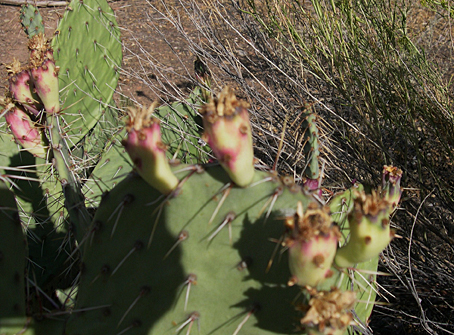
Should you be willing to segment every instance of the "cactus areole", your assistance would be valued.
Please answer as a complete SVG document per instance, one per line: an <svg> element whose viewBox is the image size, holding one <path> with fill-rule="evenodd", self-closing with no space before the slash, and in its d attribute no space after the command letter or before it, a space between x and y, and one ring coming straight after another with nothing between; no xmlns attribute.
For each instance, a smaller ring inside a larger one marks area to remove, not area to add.
<svg viewBox="0 0 454 335"><path fill-rule="evenodd" d="M209 144L220 164L226 171L231 179L237 186L246 187L252 181L254 174L252 136L250 123L247 109L250 105L244 101L237 100L231 88L225 87L218 97L213 99L202 108L204 130L203 139Z"/></svg>

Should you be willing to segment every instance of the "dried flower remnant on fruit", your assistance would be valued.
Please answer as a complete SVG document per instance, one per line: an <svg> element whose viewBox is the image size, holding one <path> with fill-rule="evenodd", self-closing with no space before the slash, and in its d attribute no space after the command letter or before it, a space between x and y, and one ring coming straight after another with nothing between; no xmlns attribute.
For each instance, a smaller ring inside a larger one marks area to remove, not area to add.
<svg viewBox="0 0 454 335"><path fill-rule="evenodd" d="M301 320L301 324L305 326L309 330L315 330L322 334L343 334L347 327L352 324L353 320L352 310L356 301L356 292L350 291L340 291L337 287L329 291L316 292L310 300L309 303L309 309L306 314Z"/></svg>

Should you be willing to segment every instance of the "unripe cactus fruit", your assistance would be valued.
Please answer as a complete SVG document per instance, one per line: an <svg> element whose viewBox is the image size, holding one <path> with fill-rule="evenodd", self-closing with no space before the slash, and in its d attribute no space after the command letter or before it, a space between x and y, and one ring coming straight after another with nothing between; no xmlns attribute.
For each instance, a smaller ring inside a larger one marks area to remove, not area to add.
<svg viewBox="0 0 454 335"><path fill-rule="evenodd" d="M240 187L245 187L252 181L254 174L252 136L250 123L247 109L250 105L246 102L237 100L232 90L227 87L225 87L218 97L213 99L202 108L203 120L205 132L203 138L210 146L221 165L226 171L233 182Z"/></svg>
<svg viewBox="0 0 454 335"><path fill-rule="evenodd" d="M57 113L60 111L58 74L59 69L55 64L52 51L44 35L42 33L34 36L30 39L29 46L31 53L30 61L31 65L30 71L32 80L36 91L42 102L48 114Z"/></svg>
<svg viewBox="0 0 454 335"><path fill-rule="evenodd" d="M42 131L36 127L35 123L31 120L30 116L18 107L12 107L5 115L5 119L15 138L17 143L21 145L25 149L35 156L42 158L45 158L46 156L47 149L44 143Z"/></svg>
<svg viewBox="0 0 454 335"><path fill-rule="evenodd" d="M292 235L285 241L289 249L289 262L290 270L293 276L290 280L289 285L296 284L302 286L307 286L314 287L321 282L332 275L331 266L336 252L340 234L338 227L333 225L329 213L328 207L323 208L314 202L310 204L307 210L303 213L303 205L299 202L297 206L297 211L293 218L289 218L286 223L287 227L293 230Z"/></svg>
<svg viewBox="0 0 454 335"><path fill-rule="evenodd" d="M26 108L31 114L37 115L39 111L42 106L38 103L38 96L33 92L34 88L31 80L29 71L21 68L20 62L18 60L14 59L10 65L7 65L7 71L9 75L9 90L14 100L16 101Z"/></svg>
<svg viewBox="0 0 454 335"><path fill-rule="evenodd" d="M301 324L305 326L308 334L313 335L325 334L334 335L342 335L353 320L353 316L351 312L354 306L356 299L356 293L352 291L342 291L336 288L329 291L316 292L310 300L309 305L310 307L305 316L301 321Z"/></svg>
<svg viewBox="0 0 454 335"><path fill-rule="evenodd" d="M394 236L394 232L390 230L389 216L392 209L389 202L374 191L370 195L363 192L358 192L355 197L353 211L349 214L348 218L350 229L350 237L348 243L338 250L335 259L336 265L340 267L351 267L358 263L367 261L376 256L387 246Z"/></svg>
<svg viewBox="0 0 454 335"><path fill-rule="evenodd" d="M396 208L400 200L402 193L400 186L400 181L402 177L402 170L396 167L392 166L384 166L383 170L382 181L382 192L385 199L389 201L392 205L393 209Z"/></svg>
<svg viewBox="0 0 454 335"><path fill-rule="evenodd" d="M172 172L166 156L166 147L161 141L161 132L159 120L155 118L150 118L154 108L155 104L146 109L129 108L129 113L130 119L127 127L128 133L127 137L122 143L132 160L140 176L149 184L163 194L168 194L174 190L179 182L178 178Z"/></svg>

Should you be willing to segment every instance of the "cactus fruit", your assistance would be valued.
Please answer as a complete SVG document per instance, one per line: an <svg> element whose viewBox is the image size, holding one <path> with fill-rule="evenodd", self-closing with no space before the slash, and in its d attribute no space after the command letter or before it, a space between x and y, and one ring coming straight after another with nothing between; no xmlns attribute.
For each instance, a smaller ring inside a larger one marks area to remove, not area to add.
<svg viewBox="0 0 454 335"><path fill-rule="evenodd" d="M119 30L114 13L105 0L72 0L67 7L62 19L58 25L57 30L51 44L56 65L60 67L59 78L61 93L63 125L72 125L64 130L74 143L78 142L93 128L103 115L104 110L113 104L112 97L118 81L122 57L122 49Z"/></svg>
<svg viewBox="0 0 454 335"><path fill-rule="evenodd" d="M36 92L43 104L47 113L51 114L60 112L58 73L59 69L54 63L52 50L44 34L38 34L29 39L30 59L30 74Z"/></svg>
<svg viewBox="0 0 454 335"><path fill-rule="evenodd" d="M29 115L18 107L14 106L11 106L9 111L6 112L5 117L7 123L17 143L21 145L26 150L35 156L42 158L45 158L47 153L47 146L44 139L42 130L36 123L32 121Z"/></svg>
<svg viewBox="0 0 454 335"><path fill-rule="evenodd" d="M297 284L304 287L306 286L315 287L321 282L333 274L331 267L336 252L340 234L338 227L333 225L329 212L329 206L321 207L314 201L304 213L301 203L298 203L297 210L294 217L289 218L286 224L291 231L291 235L287 238L285 243L288 248L290 270L293 276L289 284Z"/></svg>
<svg viewBox="0 0 454 335"><path fill-rule="evenodd" d="M336 265L340 267L351 267L358 263L367 261L376 256L387 246L394 236L394 232L390 230L389 217L393 207L386 199L380 196L378 192L374 191L370 194L363 192L357 192L355 195L353 210L348 216L350 231L350 238L346 245L338 250L335 259Z"/></svg>
<svg viewBox="0 0 454 335"><path fill-rule="evenodd" d="M216 331L223 334L271 334L278 333L291 334L298 314L290 302L298 293L298 287L285 287L288 277L288 262L284 259L275 262L267 274L266 269L275 249L277 241L284 230L282 222L273 220L279 209L295 212L298 200L305 209L313 199L295 184L286 186L276 177L264 172L256 172L251 185L245 188L234 187L226 188L230 180L220 166L195 167L182 165L173 167L175 173L183 183L178 193L171 199L159 201L161 195L136 175L131 175L105 195L97 211L83 250L83 263L76 311L68 322L67 334L117 334L123 331L139 334L173 334L177 332L187 333L192 325L192 334L200 327L200 335ZM193 277L197 275L197 285L190 285ZM149 247L148 240L154 235Z"/></svg>
<svg viewBox="0 0 454 335"><path fill-rule="evenodd" d="M204 127L205 131L202 138L209 144L214 154L235 184L241 187L246 187L254 177L252 138L251 126L249 121L248 110L249 104L243 101L238 101L235 96L232 90L226 87L217 98L212 99L202 109Z"/></svg>
<svg viewBox="0 0 454 335"><path fill-rule="evenodd" d="M168 194L174 190L178 184L178 180L172 172L166 156L166 147L161 141L161 134L160 123L158 119L151 117L155 105L153 104L148 109L144 108L140 109L134 108L129 108L130 121L127 127L128 134L126 139L122 143L135 165L138 172L146 182L164 194Z"/></svg>
<svg viewBox="0 0 454 335"><path fill-rule="evenodd" d="M30 76L30 72L26 69L22 69L20 62L14 59L12 63L6 66L9 77L8 79L9 83L9 90L11 94L14 101L22 105L29 112L36 116L39 112L43 106L38 102L39 98L34 89L33 83Z"/></svg>

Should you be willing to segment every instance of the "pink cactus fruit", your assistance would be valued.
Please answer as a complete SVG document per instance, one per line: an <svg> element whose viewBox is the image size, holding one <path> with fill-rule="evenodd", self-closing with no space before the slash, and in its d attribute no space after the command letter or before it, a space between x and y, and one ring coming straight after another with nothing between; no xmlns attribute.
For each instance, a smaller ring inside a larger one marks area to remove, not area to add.
<svg viewBox="0 0 454 335"><path fill-rule="evenodd" d="M394 236L394 232L390 229L389 216L393 209L391 204L387 199L380 196L378 192L374 192L367 194L364 192L356 192L354 199L353 209L348 216L348 220L350 229L350 236L347 244L337 251L335 259L335 264L341 268L348 267L353 267L355 264L367 261L378 255L387 246Z"/></svg>
<svg viewBox="0 0 454 335"><path fill-rule="evenodd" d="M225 87L218 97L210 100L202 109L204 127L205 131L202 138L209 144L214 154L233 182L240 187L246 187L252 180L255 172L253 164L254 158L252 142L252 133L247 109L249 105L246 101L237 100L234 93L229 87Z"/></svg>
<svg viewBox="0 0 454 335"><path fill-rule="evenodd" d="M47 150L41 129L31 119L29 115L18 107L10 105L10 110L5 115L6 121L17 143L21 145L25 149L35 156L42 158L46 157Z"/></svg>
<svg viewBox="0 0 454 335"><path fill-rule="evenodd" d="M312 292L312 297L309 302L309 306L305 306L300 309L307 309L305 316L300 320L309 335L343 335L348 327L354 323L353 319L352 310L356 301L356 293L352 291L342 291L337 288L334 288L329 291Z"/></svg>
<svg viewBox="0 0 454 335"><path fill-rule="evenodd" d="M9 90L14 100L19 103L28 110L31 114L37 115L42 107L42 106L39 102L39 97L34 91L33 83L32 83L28 69L23 69L19 61L14 59L12 63L6 66L9 77Z"/></svg>
<svg viewBox="0 0 454 335"><path fill-rule="evenodd" d="M289 282L289 285L297 284L304 287L315 287L333 274L331 268L340 237L340 233L338 227L334 226L330 217L328 207L321 207L314 202L309 205L304 213L302 203L298 201L297 210L294 216L287 218L286 224L291 232L290 236L286 239L285 243L288 247L289 257L289 264L292 277Z"/></svg>
<svg viewBox="0 0 454 335"><path fill-rule="evenodd" d="M400 183L402 176L402 170L396 167L392 166L384 166L383 170L382 179L382 192L385 199L389 201L392 205L393 209L396 208L400 200L402 193L401 186L400 188Z"/></svg>
<svg viewBox="0 0 454 335"><path fill-rule="evenodd" d="M128 136L122 143L133 162L140 176L153 187L165 194L171 193L177 186L179 181L171 170L169 163L166 156L166 147L161 141L160 120L150 117L156 104L152 104L148 109L129 108L128 112L130 119L127 126Z"/></svg>
<svg viewBox="0 0 454 335"><path fill-rule="evenodd" d="M52 50L43 34L37 34L30 39L29 44L29 48L31 52L30 59L31 68L30 69L31 76L36 92L42 101L46 111L48 114L57 113L60 111L58 74L59 70L54 61Z"/></svg>

